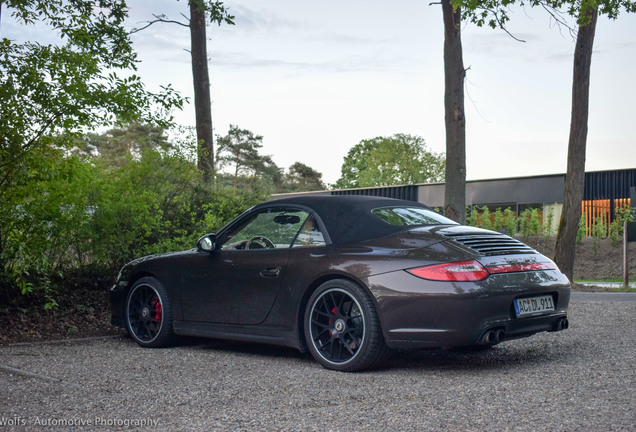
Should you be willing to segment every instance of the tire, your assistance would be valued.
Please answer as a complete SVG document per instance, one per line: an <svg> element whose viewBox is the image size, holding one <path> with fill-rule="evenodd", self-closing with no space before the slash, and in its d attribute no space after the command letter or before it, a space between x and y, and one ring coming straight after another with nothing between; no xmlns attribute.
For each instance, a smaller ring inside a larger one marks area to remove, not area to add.
<svg viewBox="0 0 636 432"><path fill-rule="evenodd" d="M125 306L125 314L126 328L131 337L142 347L152 348L168 346L173 343L175 337L172 325L172 306L167 291L161 282L152 277L145 277L138 280L130 290L127 296Z"/></svg>
<svg viewBox="0 0 636 432"><path fill-rule="evenodd" d="M341 371L357 371L377 367L385 360L389 353L381 329L379 318L374 304L369 295L358 285L348 280L336 279L324 283L310 296L304 316L304 332L307 345L314 359L326 368Z"/></svg>

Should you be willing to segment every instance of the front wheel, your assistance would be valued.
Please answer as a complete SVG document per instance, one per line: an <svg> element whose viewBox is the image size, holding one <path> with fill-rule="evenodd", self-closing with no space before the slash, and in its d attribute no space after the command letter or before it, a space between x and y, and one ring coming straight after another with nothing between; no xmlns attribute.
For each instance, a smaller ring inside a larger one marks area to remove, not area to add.
<svg viewBox="0 0 636 432"><path fill-rule="evenodd" d="M145 277L138 280L133 286L127 296L125 313L127 330L133 339L142 347L159 347L166 346L172 343L174 339L172 323L172 308L167 291L161 282L152 277Z"/></svg>
<svg viewBox="0 0 636 432"><path fill-rule="evenodd" d="M387 357L389 350L385 343L376 309L369 295L359 286L351 281L339 279L325 282L310 297L304 317L304 331L307 344L313 357L326 368L341 371L356 371L376 367Z"/></svg>

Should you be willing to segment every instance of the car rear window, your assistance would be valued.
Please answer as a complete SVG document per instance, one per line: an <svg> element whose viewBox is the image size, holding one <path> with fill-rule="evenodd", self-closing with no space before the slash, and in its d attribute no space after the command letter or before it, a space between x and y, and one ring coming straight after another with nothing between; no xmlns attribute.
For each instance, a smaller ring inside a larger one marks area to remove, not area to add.
<svg viewBox="0 0 636 432"><path fill-rule="evenodd" d="M419 207L383 207L372 210L372 214L379 218L390 225L399 226L426 225L457 225L456 222L441 215L432 210Z"/></svg>

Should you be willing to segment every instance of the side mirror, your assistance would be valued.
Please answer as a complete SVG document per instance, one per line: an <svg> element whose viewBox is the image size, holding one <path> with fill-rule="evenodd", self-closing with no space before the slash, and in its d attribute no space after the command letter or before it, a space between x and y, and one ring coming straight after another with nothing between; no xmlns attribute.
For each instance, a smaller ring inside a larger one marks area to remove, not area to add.
<svg viewBox="0 0 636 432"><path fill-rule="evenodd" d="M197 249L200 251L206 252L210 252L214 251L215 247L215 242L216 238L215 234L207 234L200 238L197 242Z"/></svg>

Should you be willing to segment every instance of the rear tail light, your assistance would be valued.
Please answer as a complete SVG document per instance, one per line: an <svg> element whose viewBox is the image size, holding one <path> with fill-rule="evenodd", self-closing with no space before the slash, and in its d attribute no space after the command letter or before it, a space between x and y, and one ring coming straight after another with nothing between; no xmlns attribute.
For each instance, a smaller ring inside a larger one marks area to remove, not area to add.
<svg viewBox="0 0 636 432"><path fill-rule="evenodd" d="M519 272L533 271L542 270L558 270L557 266L551 262L546 262L542 263L518 264L503 265L495 266L487 268L488 272L492 274L502 273Z"/></svg>
<svg viewBox="0 0 636 432"><path fill-rule="evenodd" d="M476 260L465 261L439 264L411 269L406 270L415 276L425 279L439 281L480 281L485 279L492 274L546 270L558 270L557 266L552 262L521 264L511 264L485 267Z"/></svg>
<svg viewBox="0 0 636 432"><path fill-rule="evenodd" d="M489 272L477 261L474 260L470 261L465 261L441 264L406 270L410 273L418 277L431 280L442 281L478 281L488 278Z"/></svg>

